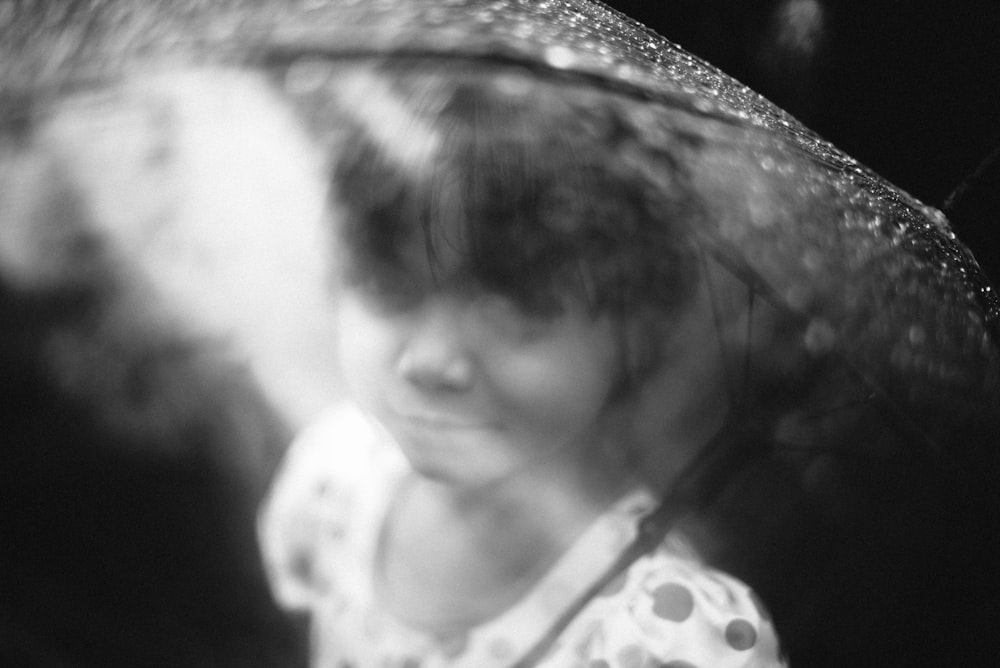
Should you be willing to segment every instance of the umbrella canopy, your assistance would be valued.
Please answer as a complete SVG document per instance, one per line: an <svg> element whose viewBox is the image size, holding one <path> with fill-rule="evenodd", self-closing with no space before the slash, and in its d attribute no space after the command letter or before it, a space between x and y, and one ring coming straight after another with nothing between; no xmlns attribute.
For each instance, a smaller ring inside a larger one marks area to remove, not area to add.
<svg viewBox="0 0 1000 668"><path fill-rule="evenodd" d="M968 250L956 239L943 215L900 191L731 78L613 10L593 2L375 2L316 7L310 26L281 21L269 37L264 64L281 75L287 91L298 98L347 85L343 71L393 61L416 63L433 72L462 61L479 63L485 77L510 67L527 69L537 78L627 98L619 121L649 172L668 174L679 163L709 214L681 228L702 258L718 316L726 299L743 303L738 325L718 326L732 413L729 429L703 448L701 457L668 486L697 510L680 519L714 559L753 582L771 603L793 657L806 665L865 663L910 665L933 654L917 637L937 635L936 651L954 660L956 650L982 651L984 630L974 622L997 588L987 565L997 549L996 434L1000 412L997 297ZM928 601L950 610L950 622L930 621ZM311 119L316 127L338 122L319 113ZM972 616L954 615L955 608L982 608Z"/></svg>
<svg viewBox="0 0 1000 668"><path fill-rule="evenodd" d="M7 17L5 42L16 56L5 60L2 84L11 120L30 111L24 91L30 91L35 110L48 95L128 75L147 62L183 66L227 65L286 69L331 57L340 61L389 58L474 60L523 65L542 77L563 77L636 100L631 130L652 156L682 133L703 138L702 146L684 155L706 200L719 202L710 228L694 230L714 255L771 304L799 320L815 346L818 339L866 377L877 394L891 393L901 411L919 424L925 411L904 409L923 392L941 399L952 394L937 389L955 388L965 411L983 403L988 414L996 407L995 343L1000 301L967 249L955 237L941 213L911 198L811 132L762 97L648 29L598 2L516 2L389 0L322 2L229 2L136 3L132 2L24 3L21 16Z"/></svg>
<svg viewBox="0 0 1000 668"><path fill-rule="evenodd" d="M324 116L319 98L348 84L352 69L402 62L432 71L472 62L484 75L515 68L541 81L556 81L621 99L621 121L638 161L654 182L666 159L684 166L690 187L709 214L680 227L703 270L720 322L718 343L732 418L671 487L689 512L667 516L665 525L683 524L709 558L746 579L765 595L795 665L912 664L934 647L942 661L985 647L979 634L990 607L962 616L957 611L995 604L997 586L987 567L996 553L998 459L993 445L1000 422L1000 302L968 250L956 239L943 215L901 192L723 73L606 6L584 0L365 0L333 2L226 2L96 2L71 5L86 21L51 3L27 3L3 41L17 57L5 60L2 83L11 128L78 90L98 88L161 69L224 67L264 72L305 117L320 141L336 116ZM937 606L948 610L945 620L933 618ZM939 634L931 644L921 634Z"/></svg>

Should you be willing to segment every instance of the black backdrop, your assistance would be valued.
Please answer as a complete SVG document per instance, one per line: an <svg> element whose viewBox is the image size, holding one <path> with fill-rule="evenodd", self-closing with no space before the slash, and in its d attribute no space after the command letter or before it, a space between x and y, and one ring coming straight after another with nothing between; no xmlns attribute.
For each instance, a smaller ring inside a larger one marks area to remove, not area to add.
<svg viewBox="0 0 1000 668"><path fill-rule="evenodd" d="M81 300L78 294L26 298L0 281L0 425L0 665L42 668L148 666L291 668L303 664L303 647L270 604L254 557L253 508L246 506L243 486L213 454L239 435L248 404L240 373L195 362L178 372L178 383L141 396L142 408L191 409L197 418L172 434L131 434L116 442L91 411L53 387L39 347L50 328L86 329L85 317L65 308L67 299ZM1000 142L1000 3L983 0L612 0L612 4L762 92L834 143L925 202L939 206ZM1000 164L985 170L948 215L995 281L1000 274L1000 243L992 222L1000 194ZM284 444L285 437L262 409L253 432L266 443ZM125 341L126 352L137 355L168 340ZM140 451L188 453L183 457L132 456Z"/></svg>
<svg viewBox="0 0 1000 668"><path fill-rule="evenodd" d="M969 182L952 206L944 207L960 239L970 247L995 285L1000 275L1000 231L995 220L1000 200L1000 160L980 168L991 153L1000 149L1000 2L993 0L750 0L609 0L608 4L637 19L765 95L840 148L927 204L942 208L954 190Z"/></svg>

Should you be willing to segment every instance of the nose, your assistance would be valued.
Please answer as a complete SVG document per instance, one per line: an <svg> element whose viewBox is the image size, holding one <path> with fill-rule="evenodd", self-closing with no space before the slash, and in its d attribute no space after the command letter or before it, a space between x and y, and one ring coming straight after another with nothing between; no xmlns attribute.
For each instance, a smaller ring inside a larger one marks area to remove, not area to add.
<svg viewBox="0 0 1000 668"><path fill-rule="evenodd" d="M471 388L474 381L474 364L469 347L463 338L460 314L455 309L444 307L430 307L412 325L402 344L397 363L398 370L402 377L419 389L430 392L460 392Z"/></svg>

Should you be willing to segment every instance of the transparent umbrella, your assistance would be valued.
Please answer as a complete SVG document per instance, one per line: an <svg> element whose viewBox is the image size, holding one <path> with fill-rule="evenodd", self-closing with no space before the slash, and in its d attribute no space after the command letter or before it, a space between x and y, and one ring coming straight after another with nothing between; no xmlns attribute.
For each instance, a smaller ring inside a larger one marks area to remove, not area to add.
<svg viewBox="0 0 1000 668"><path fill-rule="evenodd" d="M652 541L678 523L702 539L703 552L753 583L771 604L794 663L802 665L913 665L931 660L971 660L986 648L988 631L980 621L995 612L996 579L989 565L997 553L997 460L994 443L1000 420L1000 302L970 253L955 237L943 215L892 186L747 88L645 28L600 4L582 1L500 2L367 2L315 8L311 26L279 21L269 37L262 64L282 74L292 94L338 85L337 67L397 60L439 69L457 60L478 61L484 68L525 67L535 76L620 95L632 102L620 122L652 174L668 159L683 166L709 215L684 228L707 278L719 326L718 353L725 363L731 413L726 426L670 484L664 505L648 529ZM739 334L722 324L732 299L743 303Z"/></svg>
<svg viewBox="0 0 1000 668"><path fill-rule="evenodd" d="M22 57L7 66L4 82L60 95L65 89L127 75L141 61L257 69L277 78L287 95L300 99L343 82L337 74L375 62L419 63L431 69L472 60L485 70L519 67L533 76L616 95L627 101L621 120L639 160L653 175L666 157L682 165L708 215L682 228L706 277L720 327L715 345L724 367L731 414L724 427L673 480L662 510L648 528L652 540L679 523L696 538L707 557L750 582L767 600L794 665L918 665L930 658L962 663L989 649L988 633L999 596L991 564L997 553L998 513L996 435L1000 429L1000 302L969 251L956 239L943 215L900 191L805 128L763 98L654 33L599 3L582 0L377 0L255 3L79 3L79 31L59 29L58 52L35 49L31 38L52 30L40 10L33 31L23 32ZM736 328L725 317L733 309L741 315Z"/></svg>

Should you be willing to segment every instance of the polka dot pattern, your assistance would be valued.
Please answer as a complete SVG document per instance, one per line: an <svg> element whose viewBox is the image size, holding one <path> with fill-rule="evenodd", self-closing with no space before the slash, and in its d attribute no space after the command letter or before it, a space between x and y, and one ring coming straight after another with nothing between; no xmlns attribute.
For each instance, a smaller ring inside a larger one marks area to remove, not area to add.
<svg viewBox="0 0 1000 668"><path fill-rule="evenodd" d="M283 578L307 579L317 601L312 612L323 644L317 647L317 668L353 668L360 666L415 668L419 665L473 665L477 668L508 668L518 660L536 628L539 635L577 597L581 587L594 581L620 553L622 537L632 537L643 515L653 507L652 497L646 493L631 495L629 503L619 503L588 532L566 561L561 563L524 599L526 615L505 618L450 637L432 637L397 623L369 597L371 549L378 537L377 517L400 481L391 461L367 461L337 467L321 508L311 510L325 519L313 534L317 544L304 549L298 543L285 548L287 558L303 554L301 563L280 562ZM766 607L741 581L703 565L682 536L677 533L608 582L543 654L537 668L572 666L580 668L717 668L721 666L765 668L785 668ZM317 554L341 556L356 567L341 570L321 588L316 566L328 563ZM343 523L348 510L333 498L360 503L369 522ZM331 436L325 433L318 443L326 453ZM343 495L343 487L352 490L353 496Z"/></svg>
<svg viewBox="0 0 1000 668"><path fill-rule="evenodd" d="M653 593L654 602L653 607L654 614L663 619L679 623L688 619L694 610L694 599L691 592L685 586L675 583L667 583L656 588Z"/></svg>
<svg viewBox="0 0 1000 668"><path fill-rule="evenodd" d="M466 649L468 645L469 639L467 634L462 633L443 640L440 647L443 655L449 658L453 658L462 654Z"/></svg>
<svg viewBox="0 0 1000 668"><path fill-rule="evenodd" d="M725 630L725 636L727 644L734 649L738 651L745 651L753 648L757 640L757 632L753 625L748 621L744 619L735 619L728 624Z"/></svg>
<svg viewBox="0 0 1000 668"><path fill-rule="evenodd" d="M620 668L644 668L643 664L646 657L646 653L643 648L638 645L626 645L619 650L617 657Z"/></svg>
<svg viewBox="0 0 1000 668"><path fill-rule="evenodd" d="M313 563L309 554L300 552L293 555L292 559L289 560L289 568L292 575L296 578L304 582L309 582L313 574Z"/></svg>

